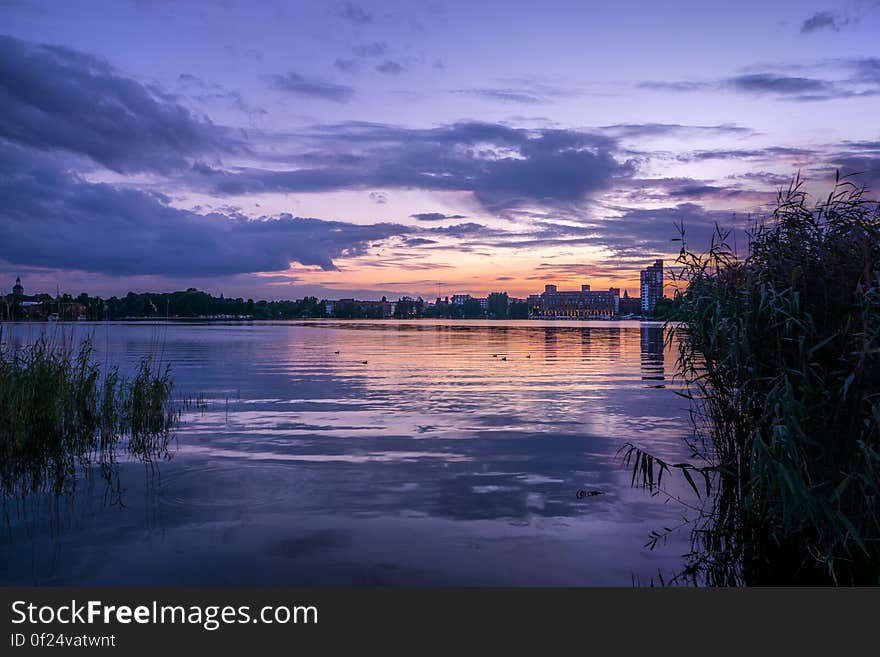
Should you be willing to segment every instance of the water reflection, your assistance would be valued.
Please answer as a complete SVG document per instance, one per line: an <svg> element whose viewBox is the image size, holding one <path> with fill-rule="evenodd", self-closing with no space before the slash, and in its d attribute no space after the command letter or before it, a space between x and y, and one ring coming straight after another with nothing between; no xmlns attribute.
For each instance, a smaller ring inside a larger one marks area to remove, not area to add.
<svg viewBox="0 0 880 657"><path fill-rule="evenodd" d="M629 475L620 468L616 451L625 441L637 441L661 456L676 460L688 427L687 412L664 381L662 328L634 322L325 322L241 325L87 325L111 362L132 363L155 345L155 331L181 391L204 393L208 408L184 416L174 456L152 480L139 463L120 463L123 506L105 507L95 492L69 500L60 531L48 531L34 508L12 509L9 538L0 550L0 582L70 584L533 584L630 584L634 575L646 581L660 570L678 570L685 544L651 552L642 549L647 533L677 517L677 509L630 487ZM604 494L579 500L575 493L584 487Z"/></svg>
<svg viewBox="0 0 880 657"><path fill-rule="evenodd" d="M644 325L640 327L641 349L642 379L650 381L665 381L664 364L664 331L662 326ZM661 383L655 387L664 387Z"/></svg>

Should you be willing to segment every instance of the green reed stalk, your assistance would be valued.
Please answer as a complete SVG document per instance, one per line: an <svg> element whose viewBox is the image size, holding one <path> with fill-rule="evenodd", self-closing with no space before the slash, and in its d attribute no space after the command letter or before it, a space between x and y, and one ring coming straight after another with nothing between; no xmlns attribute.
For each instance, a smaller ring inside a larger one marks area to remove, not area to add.
<svg viewBox="0 0 880 657"><path fill-rule="evenodd" d="M95 461L102 464L114 461L116 448L122 443L135 458L149 461L166 453L170 433L180 418L172 403L173 385L168 367L158 368L149 357L142 359L134 378L122 378L116 368L103 369L92 360L93 348L88 339L76 348L71 344L54 343L42 336L31 345L19 348L0 348L0 489L4 495L23 494L50 490L61 492L75 486L77 467Z"/></svg>
<svg viewBox="0 0 880 657"><path fill-rule="evenodd" d="M692 484L695 472L715 489L692 533L693 551L685 577L708 584L880 584L880 207L849 181L839 179L829 196L812 205L798 178L781 193L772 219L752 230L747 256L738 259L728 244L728 234L718 230L707 254L692 253L683 239L675 277L685 290L679 297L679 323L669 325L679 344L677 375L684 381L694 409L694 464L666 465L633 446L625 448L636 481L653 489L654 472L679 467Z"/></svg>

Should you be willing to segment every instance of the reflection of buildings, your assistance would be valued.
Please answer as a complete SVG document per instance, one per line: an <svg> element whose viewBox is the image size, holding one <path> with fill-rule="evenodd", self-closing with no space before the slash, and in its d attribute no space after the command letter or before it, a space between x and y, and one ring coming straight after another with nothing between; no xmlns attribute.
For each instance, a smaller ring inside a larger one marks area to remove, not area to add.
<svg viewBox="0 0 880 657"><path fill-rule="evenodd" d="M576 335L580 335L580 349L583 360L588 361L593 360L606 361L610 358L615 360L619 359L623 346L623 329L618 325L612 324L606 327L599 328L586 326L579 329Z"/></svg>
<svg viewBox="0 0 880 657"><path fill-rule="evenodd" d="M663 297L663 260L656 260L654 264L643 270L640 274L641 306L643 314L651 313L654 309L658 300Z"/></svg>
<svg viewBox="0 0 880 657"><path fill-rule="evenodd" d="M558 351L558 333L557 327L545 327L544 332L544 344L545 360L553 360L557 357Z"/></svg>
<svg viewBox="0 0 880 657"><path fill-rule="evenodd" d="M559 291L556 285L546 285L543 293L529 296L529 301L533 314L543 318L612 318L618 314L620 297L619 288L610 288L606 291L590 291L590 285L581 285L581 291Z"/></svg>
<svg viewBox="0 0 880 657"><path fill-rule="evenodd" d="M664 363L664 330L662 326L647 326L643 324L640 327L641 351L641 366L642 380L654 380L661 381L665 380Z"/></svg>

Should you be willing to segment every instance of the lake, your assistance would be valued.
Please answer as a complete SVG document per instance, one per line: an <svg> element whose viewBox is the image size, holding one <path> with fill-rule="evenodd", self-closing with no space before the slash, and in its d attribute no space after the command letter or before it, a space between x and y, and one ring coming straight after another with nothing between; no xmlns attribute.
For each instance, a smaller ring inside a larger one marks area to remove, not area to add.
<svg viewBox="0 0 880 657"><path fill-rule="evenodd" d="M34 339L42 330L76 340L92 335L97 358L129 371L145 353L171 364L176 393L204 398L205 404L185 411L168 459L149 465L120 458L118 491L109 489L99 476L83 476L72 496L6 500L0 551L0 585L311 585L420 586L449 585L644 585L681 570L690 533L676 532L652 551L644 546L651 531L681 524L682 506L634 488L617 450L628 440L674 463L690 456L683 440L690 434L687 401L676 395L672 378L676 347L664 347L662 324L649 322L499 321L309 321L269 323L146 323L6 324L2 339L13 344Z"/></svg>

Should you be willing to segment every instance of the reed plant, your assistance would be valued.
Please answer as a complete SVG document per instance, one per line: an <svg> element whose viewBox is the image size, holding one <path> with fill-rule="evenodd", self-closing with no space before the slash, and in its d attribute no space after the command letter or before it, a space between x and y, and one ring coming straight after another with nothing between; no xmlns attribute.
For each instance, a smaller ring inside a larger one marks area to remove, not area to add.
<svg viewBox="0 0 880 657"><path fill-rule="evenodd" d="M65 492L75 486L80 468L99 463L103 471L116 460L118 449L122 448L135 458L149 462L166 454L170 434L180 418L172 401L173 385L168 366L157 365L151 357L142 358L133 377L122 377L116 367L102 367L94 358L93 346L89 340L74 344L40 337L31 344L19 347L4 346L0 335L0 491L4 495L25 495L38 492Z"/></svg>
<svg viewBox="0 0 880 657"><path fill-rule="evenodd" d="M705 503L692 525L692 551L683 578L710 585L820 584L880 585L880 207L850 180L838 178L830 194L814 203L799 178L780 193L774 213L751 230L747 254L739 258L730 246L730 233L718 229L707 254L690 251L683 230L675 277L680 305L676 323L669 322L668 339L678 342L677 374L685 383L694 421L693 456L689 463L669 464L630 444L624 450L635 481L656 492L664 472L679 471Z"/></svg>

